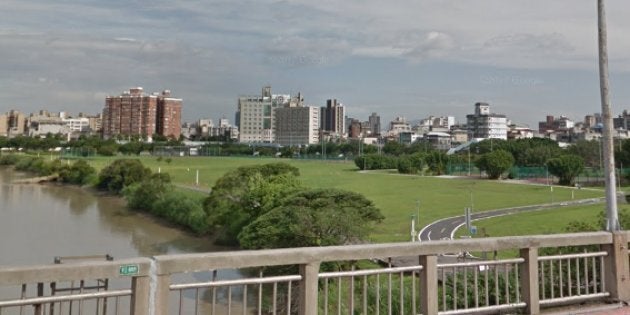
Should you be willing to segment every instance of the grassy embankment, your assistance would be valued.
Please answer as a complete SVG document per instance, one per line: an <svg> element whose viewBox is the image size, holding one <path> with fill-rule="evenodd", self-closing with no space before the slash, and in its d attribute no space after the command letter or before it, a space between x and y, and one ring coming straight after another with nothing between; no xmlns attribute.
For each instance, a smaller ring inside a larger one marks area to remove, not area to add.
<svg viewBox="0 0 630 315"><path fill-rule="evenodd" d="M300 177L305 186L314 187L331 187L345 189L362 193L376 204L382 211L386 218L373 234L373 240L379 242L406 241L409 237L410 216L417 214L417 201L420 201L420 225L423 226L438 219L463 214L463 208L470 206L472 196L475 212L508 207L548 203L552 200L557 201L574 199L582 199L602 196L604 192L584 189L579 190L563 187L554 187L553 192L547 186L520 185L487 180L455 179L400 175L390 171L382 171L363 173L358 171L353 162L285 160L262 158L184 157L173 157L169 164L164 158L160 161L155 157L139 157L144 164L156 173L159 167L162 172L169 173L176 184L195 187L208 191L215 181L226 172L239 166L282 161L298 167L301 173ZM486 229L491 236L508 235L515 235L515 231L522 231L526 234L549 232L561 232L566 224L562 219L550 219L533 213L531 219L514 221L513 216L504 217L505 221L500 223L502 230ZM544 212L554 218L576 218L568 207ZM99 169L110 163L114 158L90 158L90 164ZM191 193L191 197L204 198L204 193ZM199 186L195 185L197 169L199 172ZM494 221L480 221L477 226L482 227L485 223ZM492 223L487 227L493 227L498 224ZM518 230L513 227L518 225Z"/></svg>

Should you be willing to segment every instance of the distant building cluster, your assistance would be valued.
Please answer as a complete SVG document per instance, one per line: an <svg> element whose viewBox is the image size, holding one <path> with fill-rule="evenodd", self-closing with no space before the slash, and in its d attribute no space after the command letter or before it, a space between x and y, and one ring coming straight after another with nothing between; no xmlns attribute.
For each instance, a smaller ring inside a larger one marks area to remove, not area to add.
<svg viewBox="0 0 630 315"><path fill-rule="evenodd" d="M80 113L74 117L65 112L51 113L45 110L27 115L16 110L11 110L4 114L0 114L0 136L11 137L20 136L43 137L50 134L57 135L61 135L69 139L82 135L99 134L101 128L102 118L100 114L96 115L87 115Z"/></svg>
<svg viewBox="0 0 630 315"><path fill-rule="evenodd" d="M597 113L585 116L583 121L575 121L565 116L548 115L544 121L540 121L537 130L513 124L506 115L493 112L489 103L481 102L475 103L471 114L466 115L465 123L458 123L453 116L431 116L411 121L404 117L397 117L383 126L379 114L373 111L366 121L347 116L347 107L335 98L330 98L321 106L307 104L302 94L273 94L270 86L264 86L260 95L244 95L238 97L234 126L224 116L216 122L209 118L203 118L191 123L181 123L183 99L173 97L169 90L148 94L140 87L132 88L116 96L106 96L102 113L94 115L79 114L71 115L65 112L52 113L44 110L26 115L16 110L12 110L0 115L0 136L9 137L21 136L44 137L51 135L61 135L70 139L83 135L101 135L104 139L137 136L150 141L152 135L201 141L236 141L244 143L284 146L307 146L331 141L338 142L354 139L364 143L381 145L388 141L396 141L403 144L423 143L436 149L445 150L457 149L483 139L517 139L538 137L547 138L563 143L601 138L603 125L601 115ZM630 138L630 112L625 111L613 120L616 138Z"/></svg>
<svg viewBox="0 0 630 315"><path fill-rule="evenodd" d="M146 138L150 138L155 134L171 138L179 138L181 131L181 121L182 99L171 97L171 93L168 89L160 93L145 94L142 87L137 87L124 92L120 95L116 96L108 96L105 100L105 106L103 110L102 132L103 138L107 139L121 135L126 136L137 135Z"/></svg>

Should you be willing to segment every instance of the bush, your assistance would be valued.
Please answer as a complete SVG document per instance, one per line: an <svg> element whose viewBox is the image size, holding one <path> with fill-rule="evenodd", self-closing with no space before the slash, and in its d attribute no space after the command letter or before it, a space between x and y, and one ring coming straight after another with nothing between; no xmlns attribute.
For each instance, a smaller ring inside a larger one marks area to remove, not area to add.
<svg viewBox="0 0 630 315"><path fill-rule="evenodd" d="M398 157L398 166L397 168L399 173L406 174L416 174L423 171L424 163L423 158L421 154L416 154L409 156L405 155Z"/></svg>
<svg viewBox="0 0 630 315"><path fill-rule="evenodd" d="M151 175L150 169L144 167L140 161L136 159L119 159L102 169L99 174L98 183L98 187L101 189L107 190L111 192L119 194L125 187L141 181Z"/></svg>
<svg viewBox="0 0 630 315"><path fill-rule="evenodd" d="M189 228L194 232L198 234L202 234L208 231L207 216L201 204L192 199L188 198L185 194L175 191L169 191L161 198L153 203L153 206L150 212L166 219L172 222Z"/></svg>
<svg viewBox="0 0 630 315"><path fill-rule="evenodd" d="M122 192L126 199L128 207L137 210L146 210L150 211L154 209L153 205L155 201L160 199L168 191L173 190L169 174L158 173L160 174L152 174L150 177L143 180L141 182L135 183L124 188Z"/></svg>
<svg viewBox="0 0 630 315"><path fill-rule="evenodd" d="M72 184L80 185L84 185L90 182L94 178L96 174L96 170L86 162L82 160L78 160L71 166L64 166L60 168L59 173L60 178L62 182Z"/></svg>

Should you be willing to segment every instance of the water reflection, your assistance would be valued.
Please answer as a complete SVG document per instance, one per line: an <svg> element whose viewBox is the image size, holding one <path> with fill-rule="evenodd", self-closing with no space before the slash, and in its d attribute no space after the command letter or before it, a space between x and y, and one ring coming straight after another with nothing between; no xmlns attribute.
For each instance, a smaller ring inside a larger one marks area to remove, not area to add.
<svg viewBox="0 0 630 315"><path fill-rule="evenodd" d="M111 196L102 196L78 187L58 185L12 184L12 180L26 176L6 168L0 168L0 217L0 265L50 264L54 256L109 254L117 259L144 256L178 253L203 252L225 250L226 248L214 246L210 240L193 236L143 214L127 210L122 199Z"/></svg>

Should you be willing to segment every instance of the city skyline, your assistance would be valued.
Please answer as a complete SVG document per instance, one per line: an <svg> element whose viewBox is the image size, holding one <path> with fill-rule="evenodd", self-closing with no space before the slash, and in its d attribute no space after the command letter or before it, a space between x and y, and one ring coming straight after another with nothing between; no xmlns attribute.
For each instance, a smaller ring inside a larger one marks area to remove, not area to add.
<svg viewBox="0 0 630 315"><path fill-rule="evenodd" d="M147 1L67 1L59 2L6 0L0 11L0 61L0 70L7 75L0 79L0 104L4 113L13 107L27 113L40 110L98 113L107 95L116 95L131 86L142 86L149 90L169 89L185 100L182 121L226 117L233 121L239 95L257 94L261 86L271 85L276 93L303 94L307 105L324 106L327 99L337 99L346 106L348 116L364 119L376 111L385 123L399 116L415 119L424 117L453 115L462 123L475 102L488 102L495 112L508 116L513 122L528 124L532 129L547 115L564 115L576 120L600 110L597 68L597 47L596 4L561 0L534 7L530 1L398 1L390 5L374 1L208 1L186 2ZM630 107L630 91L623 86L630 84L628 56L630 52L630 40L624 37L630 26L624 14L630 11L630 2L608 1L609 44L612 108L615 115Z"/></svg>

